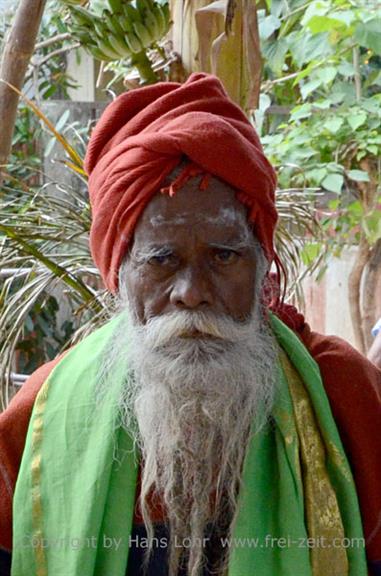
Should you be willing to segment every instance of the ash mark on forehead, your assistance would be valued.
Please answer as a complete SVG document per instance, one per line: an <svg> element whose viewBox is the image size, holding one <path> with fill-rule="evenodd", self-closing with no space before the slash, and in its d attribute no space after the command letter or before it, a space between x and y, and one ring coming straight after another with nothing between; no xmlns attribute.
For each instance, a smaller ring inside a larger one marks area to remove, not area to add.
<svg viewBox="0 0 381 576"><path fill-rule="evenodd" d="M241 212L237 211L234 207L221 207L218 213L214 216L207 215L200 213L192 216L196 222L211 224L234 225L239 224L247 227L248 224L245 215ZM185 212L169 219L162 215L154 215L150 217L150 224L154 227L165 225L181 225L189 223L189 212Z"/></svg>
<svg viewBox="0 0 381 576"><path fill-rule="evenodd" d="M175 218L168 219L161 215L155 215L150 218L150 224L154 227L171 224L178 225L185 224L187 221L187 215L180 215L180 214Z"/></svg>

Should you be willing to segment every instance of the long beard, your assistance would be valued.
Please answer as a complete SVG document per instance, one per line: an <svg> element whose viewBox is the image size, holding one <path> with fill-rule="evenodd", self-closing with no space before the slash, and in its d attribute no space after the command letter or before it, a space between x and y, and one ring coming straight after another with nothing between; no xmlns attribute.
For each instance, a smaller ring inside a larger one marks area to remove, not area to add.
<svg viewBox="0 0 381 576"><path fill-rule="evenodd" d="M120 402L122 425L133 435L142 455L142 473L140 506L150 542L155 533L149 503L154 495L159 497L164 506L170 534L169 555L169 576L176 576L181 565L189 576L199 576L205 557L204 537L207 525L212 525L216 535L221 531L228 536L235 520L244 459L250 436L258 431L268 420L273 401L277 352L273 337L259 308L245 324L227 317L204 313L177 312L153 318L144 326L135 326L125 310L111 346L103 377L104 382L114 365L124 363L126 372L125 384ZM220 552L218 570L228 559Z"/></svg>

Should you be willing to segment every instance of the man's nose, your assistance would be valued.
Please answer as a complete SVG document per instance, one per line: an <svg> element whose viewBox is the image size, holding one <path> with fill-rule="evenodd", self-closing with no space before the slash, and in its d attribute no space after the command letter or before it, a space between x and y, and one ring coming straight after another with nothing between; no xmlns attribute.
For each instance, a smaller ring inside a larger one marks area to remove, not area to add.
<svg viewBox="0 0 381 576"><path fill-rule="evenodd" d="M180 272L177 276L172 288L170 299L171 304L179 308L186 309L190 309L194 310L199 308L203 309L213 305L213 300L211 286L209 281L205 273L206 271L198 267L196 268L188 268Z"/></svg>

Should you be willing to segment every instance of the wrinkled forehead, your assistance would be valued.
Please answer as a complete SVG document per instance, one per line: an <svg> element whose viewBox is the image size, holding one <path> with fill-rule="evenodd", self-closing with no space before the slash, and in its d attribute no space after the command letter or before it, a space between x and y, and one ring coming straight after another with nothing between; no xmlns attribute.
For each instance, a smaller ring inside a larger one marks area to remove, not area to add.
<svg viewBox="0 0 381 576"><path fill-rule="evenodd" d="M135 239L141 240L143 235L153 236L174 231L178 232L182 230L190 232L196 229L202 229L204 235L217 235L229 237L233 236L238 240L250 242L253 237L251 226L248 221L246 207L236 199L236 191L228 184L213 176L209 177L206 189L200 189L200 176L189 179L173 196L159 192L155 195L147 206L137 226L135 233Z"/></svg>

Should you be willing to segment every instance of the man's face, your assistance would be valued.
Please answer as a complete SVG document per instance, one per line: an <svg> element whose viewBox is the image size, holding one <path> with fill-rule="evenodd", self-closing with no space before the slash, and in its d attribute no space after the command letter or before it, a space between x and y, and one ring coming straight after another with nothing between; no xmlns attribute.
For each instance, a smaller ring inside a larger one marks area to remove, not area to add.
<svg viewBox="0 0 381 576"><path fill-rule="evenodd" d="M192 178L173 197L158 193L147 206L136 228L133 245L125 270L129 301L140 323L144 323L152 317L180 310L209 312L228 315L237 320L244 320L249 317L254 305L254 294L256 265L252 234L247 224L246 210L236 198L233 189L216 178L211 178L207 190L199 190L199 178Z"/></svg>

